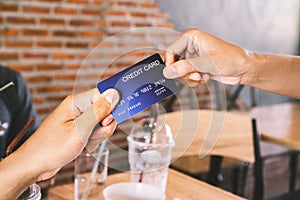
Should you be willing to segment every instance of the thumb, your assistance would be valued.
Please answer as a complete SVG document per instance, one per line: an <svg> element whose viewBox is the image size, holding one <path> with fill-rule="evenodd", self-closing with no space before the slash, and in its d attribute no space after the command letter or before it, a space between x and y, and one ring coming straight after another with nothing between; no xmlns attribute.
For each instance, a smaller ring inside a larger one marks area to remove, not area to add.
<svg viewBox="0 0 300 200"><path fill-rule="evenodd" d="M86 144L91 133L96 124L98 123L111 113L114 108L117 104L119 100L119 93L114 89L108 89L100 95L101 96L83 112L80 116L75 119L75 125L80 138L84 145L85 144Z"/></svg>
<svg viewBox="0 0 300 200"><path fill-rule="evenodd" d="M208 55L201 55L203 56L186 59L180 60L176 62L175 62L168 66L164 68L163 73L166 78L174 79L175 78L183 77L189 74L194 72L198 72L210 74L214 74L216 70L212 61L209 57Z"/></svg>

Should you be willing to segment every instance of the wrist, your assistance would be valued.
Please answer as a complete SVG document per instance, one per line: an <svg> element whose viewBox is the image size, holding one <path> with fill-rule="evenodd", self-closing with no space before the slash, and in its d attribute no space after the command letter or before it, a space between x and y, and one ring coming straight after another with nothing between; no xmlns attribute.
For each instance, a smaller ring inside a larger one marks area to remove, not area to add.
<svg viewBox="0 0 300 200"><path fill-rule="evenodd" d="M264 60L264 56L261 54L260 54L253 52L247 51L245 55L244 64L245 72L243 76L241 78L240 84L245 85L253 85L253 83L257 82L259 78L258 74L259 72L258 70L260 65L262 64Z"/></svg>
<svg viewBox="0 0 300 200"><path fill-rule="evenodd" d="M0 188L6 188L4 192L0 194L0 199L15 199L30 185L36 182L37 178L36 172L35 171L31 164L26 161L29 158L19 155L17 151L12 154L1 161L0 162L0 175L1 179Z"/></svg>

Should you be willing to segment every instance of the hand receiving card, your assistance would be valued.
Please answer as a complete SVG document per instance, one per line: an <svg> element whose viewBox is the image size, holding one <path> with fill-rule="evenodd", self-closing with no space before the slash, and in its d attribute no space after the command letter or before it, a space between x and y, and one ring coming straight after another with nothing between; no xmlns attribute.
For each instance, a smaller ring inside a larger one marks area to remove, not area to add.
<svg viewBox="0 0 300 200"><path fill-rule="evenodd" d="M174 80L168 79L164 77L163 73L163 69L165 66L159 54L157 53L149 57L120 72L113 76L98 83L97 87L101 94L106 90L110 88L114 88L118 90L120 94L120 99L119 103L115 109L112 114L117 123L121 123L134 115L169 96L177 93L178 87Z"/></svg>

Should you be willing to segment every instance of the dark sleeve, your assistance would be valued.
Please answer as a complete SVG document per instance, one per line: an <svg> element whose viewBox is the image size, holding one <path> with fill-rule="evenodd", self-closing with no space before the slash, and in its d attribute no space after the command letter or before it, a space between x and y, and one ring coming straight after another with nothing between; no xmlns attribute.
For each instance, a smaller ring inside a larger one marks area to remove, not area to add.
<svg viewBox="0 0 300 200"><path fill-rule="evenodd" d="M11 102L13 106L10 110L11 110L11 123L8 132L8 145L16 135L22 128L30 118L34 118L34 122L26 133L22 140L19 143L16 148L17 148L39 127L39 121L37 117L35 109L33 104L31 95L26 83L26 82L22 76L19 72L15 72L14 83L15 83L14 87L10 88L15 90L15 94L13 93L10 94L15 96L10 96Z"/></svg>

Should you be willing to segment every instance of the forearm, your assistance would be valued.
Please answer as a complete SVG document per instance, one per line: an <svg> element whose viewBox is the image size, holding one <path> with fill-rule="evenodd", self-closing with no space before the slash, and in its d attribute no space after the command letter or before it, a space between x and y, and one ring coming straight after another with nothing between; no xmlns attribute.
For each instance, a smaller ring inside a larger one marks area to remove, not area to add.
<svg viewBox="0 0 300 200"><path fill-rule="evenodd" d="M35 173L33 168L32 167L33 163L29 163L25 160L29 159L25 157L20 155L16 152L15 152L0 162L0 175L1 179L0 184L0 199L6 199L8 200L13 199L17 199L18 196L30 185L36 182L36 179L34 173Z"/></svg>
<svg viewBox="0 0 300 200"><path fill-rule="evenodd" d="M249 85L267 91L274 93L292 97L300 99L300 57L292 56L281 55L261 54L254 54L249 60L247 67L247 73L243 78L241 84Z"/></svg>

